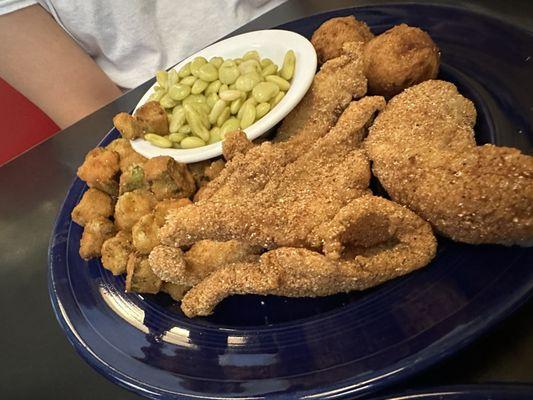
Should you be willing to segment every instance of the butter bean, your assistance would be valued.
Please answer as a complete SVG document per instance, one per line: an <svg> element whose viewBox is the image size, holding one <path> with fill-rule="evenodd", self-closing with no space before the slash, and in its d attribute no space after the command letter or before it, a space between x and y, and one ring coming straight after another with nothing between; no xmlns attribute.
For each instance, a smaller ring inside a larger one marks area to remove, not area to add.
<svg viewBox="0 0 533 400"><path fill-rule="evenodd" d="M206 96L208 96L214 93L218 93L219 90L222 84L220 81L221 80L214 80L216 81L211 82L208 86L204 93L205 93Z"/></svg>
<svg viewBox="0 0 533 400"><path fill-rule="evenodd" d="M181 83L177 83L170 87L169 91L168 92L169 95L173 100L180 101L184 99L189 95L191 91L191 87L187 85L185 85Z"/></svg>
<svg viewBox="0 0 533 400"><path fill-rule="evenodd" d="M206 142L198 137L191 136L189 137L185 137L180 143L181 148L184 149L189 149L194 148L201 147L206 145Z"/></svg>
<svg viewBox="0 0 533 400"><path fill-rule="evenodd" d="M178 74L179 78L184 78L190 75L191 74L190 69L191 62L187 62L179 71Z"/></svg>
<svg viewBox="0 0 533 400"><path fill-rule="evenodd" d="M172 147L172 142L168 139L162 136L152 133L148 133L144 135L144 139L146 140L152 144L158 147L164 148L168 148Z"/></svg>
<svg viewBox="0 0 533 400"><path fill-rule="evenodd" d="M237 99L241 97L241 91L237 90L229 90L229 89L222 92L219 92L219 95L220 99L227 101L232 101Z"/></svg>
<svg viewBox="0 0 533 400"><path fill-rule="evenodd" d="M190 67L191 74L197 77L199 77L198 74L200 67L207 63L207 60L203 57L197 57L193 60L192 61Z"/></svg>
<svg viewBox="0 0 533 400"><path fill-rule="evenodd" d="M286 80L278 76L274 75L270 75L265 77L266 82L271 82L275 84L279 87L279 89L283 91L287 91L290 87L290 83Z"/></svg>
<svg viewBox="0 0 533 400"><path fill-rule="evenodd" d="M295 68L296 60L295 54L293 50L289 50L285 55L283 64L280 71L280 75L283 79L290 80L293 76Z"/></svg>
<svg viewBox="0 0 533 400"><path fill-rule="evenodd" d="M213 108L213 107L219 98L220 97L216 94L218 93L212 93L206 97L206 102L209 108Z"/></svg>
<svg viewBox="0 0 533 400"><path fill-rule="evenodd" d="M275 107L283 98L285 96L285 92L281 91L271 100L270 101L271 109Z"/></svg>
<svg viewBox="0 0 533 400"><path fill-rule="evenodd" d="M156 80L160 87L167 89L168 85L168 75L167 71L161 70L160 70L156 72Z"/></svg>
<svg viewBox="0 0 533 400"><path fill-rule="evenodd" d="M240 121L236 118L232 117L227 120L221 127L221 137L224 138L225 133L233 131L238 130L240 126Z"/></svg>
<svg viewBox="0 0 533 400"><path fill-rule="evenodd" d="M257 120L261 118L269 112L271 108L270 104L266 102L262 103L261 103L256 106L256 118Z"/></svg>
<svg viewBox="0 0 533 400"><path fill-rule="evenodd" d="M219 99L215 104L211 110L209 114L209 121L211 124L215 124L218 118L222 112L223 112L227 105L226 101L222 99Z"/></svg>
<svg viewBox="0 0 533 400"><path fill-rule="evenodd" d="M197 79L194 83L191 88L191 93L194 94L199 94L203 92L207 87L209 83L201 79Z"/></svg>
<svg viewBox="0 0 533 400"><path fill-rule="evenodd" d="M264 102L268 101L274 97L280 92L279 87L275 84L271 82L262 82L257 85L253 88L252 94L258 103Z"/></svg>
<svg viewBox="0 0 533 400"><path fill-rule="evenodd" d="M176 133L171 133L168 137L169 140L174 143L180 143L186 136L187 138L187 134L183 133L178 133L178 132Z"/></svg>
<svg viewBox="0 0 533 400"><path fill-rule="evenodd" d="M161 106L165 108L172 108L176 106L177 105L177 101L176 101L170 97L168 93L167 93L159 101Z"/></svg>
<svg viewBox="0 0 533 400"><path fill-rule="evenodd" d="M188 76L184 78L180 81L180 84L185 85L191 86L196 82L197 78L194 76Z"/></svg>
<svg viewBox="0 0 533 400"><path fill-rule="evenodd" d="M201 66L198 70L198 77L204 81L208 82L212 82L218 79L218 72L216 68L212 64L208 63Z"/></svg>
<svg viewBox="0 0 533 400"><path fill-rule="evenodd" d="M185 112L183 106L175 106L172 112L171 120L169 126L169 131L172 132L178 132L179 128L185 123Z"/></svg>
<svg viewBox="0 0 533 400"><path fill-rule="evenodd" d="M209 63L215 67L216 69L220 68L220 67L224 61L225 60L221 57L212 57L209 61Z"/></svg>
<svg viewBox="0 0 533 400"><path fill-rule="evenodd" d="M262 72L262 76L265 77L269 75L271 75L276 74L276 73L278 69L277 65L273 64L272 64L263 68Z"/></svg>
<svg viewBox="0 0 533 400"><path fill-rule="evenodd" d="M242 118L240 124L241 129L245 129L247 128L255 122L256 114L256 109L253 105L249 104L248 104L244 106L243 105L243 109Z"/></svg>
<svg viewBox="0 0 533 400"><path fill-rule="evenodd" d="M220 141L221 140L220 131L221 133L221 128L217 127L213 127L210 131L210 137L208 143L208 144L212 144Z"/></svg>
<svg viewBox="0 0 533 400"><path fill-rule="evenodd" d="M231 114L230 112L230 108L229 107L225 107L221 114L219 116L216 121L216 126L220 127L227 121Z"/></svg>

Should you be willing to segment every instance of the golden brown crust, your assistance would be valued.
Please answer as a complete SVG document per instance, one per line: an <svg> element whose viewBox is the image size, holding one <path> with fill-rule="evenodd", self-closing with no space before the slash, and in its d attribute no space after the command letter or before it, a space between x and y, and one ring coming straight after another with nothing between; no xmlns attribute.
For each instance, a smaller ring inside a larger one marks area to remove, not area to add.
<svg viewBox="0 0 533 400"><path fill-rule="evenodd" d="M320 223L333 217L337 211L353 199L367 193L370 176L368 159L359 148L367 124L373 117L374 113L385 105L382 97L367 97L350 105L330 132L318 140L295 160L290 141L274 145L268 142L253 148L244 155L239 155L227 164L224 173L236 162L239 166L209 198L201 200L188 207L176 210L170 214L165 225L160 231L162 243L176 246L189 245L201 239L224 241L233 239L268 248L275 246L299 246L320 247L314 230Z"/></svg>
<svg viewBox="0 0 533 400"><path fill-rule="evenodd" d="M182 198L180 199L166 199L158 202L155 207L154 211L155 221L158 227L160 227L164 225L167 216L170 210L176 209L192 204L192 202L187 198Z"/></svg>
<svg viewBox="0 0 533 400"><path fill-rule="evenodd" d="M369 94L379 95L389 98L399 93L406 88L437 76L440 59L440 51L429 35L421 29L401 24L390 29L369 41L366 45L364 51L364 69L368 84Z"/></svg>
<svg viewBox="0 0 533 400"><path fill-rule="evenodd" d="M79 253L81 257L86 260L96 257L100 257L103 243L108 239L114 236L116 232L115 226L113 224L109 219L102 217L98 217L86 223L80 242L80 246Z"/></svg>
<svg viewBox="0 0 533 400"><path fill-rule="evenodd" d="M157 199L162 200L170 198L184 198L192 196L196 190L196 185L193 177L186 164L176 162L173 158L166 156L158 156L147 161L143 166L145 179Z"/></svg>
<svg viewBox="0 0 533 400"><path fill-rule="evenodd" d="M140 218L147 214L150 214L156 205L157 201L152 193L143 189L138 189L133 191L125 193L118 198L115 208L115 223L119 230L131 231L132 228Z"/></svg>
<svg viewBox="0 0 533 400"><path fill-rule="evenodd" d="M319 65L342 54L342 47L345 42L359 42L366 43L374 37L366 23L357 20L351 15L346 17L331 18L322 24L312 35L311 42L316 49Z"/></svg>
<svg viewBox="0 0 533 400"><path fill-rule="evenodd" d="M257 262L235 263L218 269L190 290L183 299L181 308L188 317L211 314L214 308L223 298L235 294L272 294L293 297L309 297L322 296L354 290L364 290L427 265L435 255L436 243L430 226L414 213L403 207L385 199L373 196L364 196L354 201L352 211L367 215L370 220L386 218L387 223L380 228L386 232L376 231L366 231L365 235L370 240L363 246L359 240L353 243L345 242L346 248L340 256L332 258L311 250L301 248L283 247L264 253Z"/></svg>
<svg viewBox="0 0 533 400"><path fill-rule="evenodd" d="M113 123L116 129L119 131L123 138L131 140L138 138L143 136L143 130L141 125L132 115L122 112L113 117Z"/></svg>
<svg viewBox="0 0 533 400"><path fill-rule="evenodd" d="M455 85L442 81L427 81L405 91L392 99L371 128L365 146L373 162L373 171L389 194L396 201L407 206L427 220L442 234L455 240L470 243L520 244L525 245L533 243L533 157L522 154L515 149L490 145L476 146L473 128L476 115L473 104L458 93Z"/></svg>
<svg viewBox="0 0 533 400"><path fill-rule="evenodd" d="M132 237L133 245L140 254L149 254L155 246L156 247L160 242L158 232L159 228L155 220L154 213L143 215L132 228Z"/></svg>
<svg viewBox="0 0 533 400"><path fill-rule="evenodd" d="M133 251L131 234L128 232L120 231L113 237L108 239L103 243L101 251L102 256L101 260L104 267L115 275L119 275L125 273L128 260L130 253Z"/></svg>
<svg viewBox="0 0 533 400"><path fill-rule="evenodd" d="M158 293L162 285L162 281L152 272L148 261L148 257L135 252L130 254L127 265L126 272L126 291L130 292L149 293L153 294Z"/></svg>
<svg viewBox="0 0 533 400"><path fill-rule="evenodd" d="M283 121L274 140L277 142L291 140L295 152L305 148L311 143L325 134L332 128L343 111L354 98L360 98L366 94L367 84L363 69L363 43L346 43L343 47L343 55L330 60L324 64L316 75L310 88L302 100L287 116Z"/></svg>
<svg viewBox="0 0 533 400"><path fill-rule="evenodd" d="M240 154L245 154L249 149L253 147L253 143L248 139L245 132L240 130L235 130L237 131L229 132L226 134L222 143L222 151L224 158L228 161L232 159L235 155Z"/></svg>
<svg viewBox="0 0 533 400"><path fill-rule="evenodd" d="M84 226L89 221L98 217L112 217L114 210L114 201L109 195L95 188L89 188L83 195L79 203L74 208L71 214L72 220L79 225Z"/></svg>
<svg viewBox="0 0 533 400"><path fill-rule="evenodd" d="M187 252L183 253L179 248L161 245L154 248L149 257L149 261L153 271L157 275L164 281L168 281L177 284L188 286L194 286L213 272L222 267L232 263L256 260L261 249L255 246L251 246L245 243L234 240L223 242L219 242L208 240L202 240L195 243Z"/></svg>
<svg viewBox="0 0 533 400"><path fill-rule="evenodd" d="M161 135L167 135L169 132L169 127L168 118L165 109L156 101L149 101L141 106L135 113L135 118L143 129L145 133L155 133Z"/></svg>
<svg viewBox="0 0 533 400"><path fill-rule="evenodd" d="M105 147L108 149L114 151L119 154L120 162L120 171L125 172L132 164L140 165L144 164L148 159L134 151L131 145L129 140L123 138L119 138L114 140L110 144Z"/></svg>
<svg viewBox="0 0 533 400"><path fill-rule="evenodd" d="M77 170L77 174L79 178L86 182L89 187L93 187L107 193L112 196L117 196L118 192L119 154L113 151L102 147L97 147L87 154L83 163Z"/></svg>

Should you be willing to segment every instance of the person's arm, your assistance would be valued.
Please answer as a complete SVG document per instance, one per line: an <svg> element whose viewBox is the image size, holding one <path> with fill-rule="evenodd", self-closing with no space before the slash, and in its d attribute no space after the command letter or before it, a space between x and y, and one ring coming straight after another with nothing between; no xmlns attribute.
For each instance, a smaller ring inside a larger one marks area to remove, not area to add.
<svg viewBox="0 0 533 400"><path fill-rule="evenodd" d="M55 21L40 5L34 5L0 17L0 76L39 107L62 128L65 128L119 96L121 91L100 68Z"/></svg>

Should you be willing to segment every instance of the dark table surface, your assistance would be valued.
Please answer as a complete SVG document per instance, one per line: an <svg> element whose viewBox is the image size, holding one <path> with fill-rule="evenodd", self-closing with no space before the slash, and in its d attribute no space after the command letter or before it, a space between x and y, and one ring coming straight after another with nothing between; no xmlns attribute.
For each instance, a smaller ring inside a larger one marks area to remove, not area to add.
<svg viewBox="0 0 533 400"><path fill-rule="evenodd" d="M74 351L56 321L49 303L47 285L47 248L54 220L63 199L85 154L99 142L112 126L112 116L119 112L132 109L151 82L147 82L93 114L0 168L0 306L1 314L0 346L1 350L0 383L0 398L7 399L51 398L58 399L131 399L139 397L111 383L91 369ZM494 382L521 382L533 384L533 301L530 300L510 317L461 352L395 388L388 388L393 392L405 389L432 386ZM393 3L393 1L346 1L292 0L238 30L240 32L267 28L316 13L333 9L380 3ZM466 2L460 6L495 16L533 32L533 1L474 1ZM432 3L458 5L453 1L437 1Z"/></svg>

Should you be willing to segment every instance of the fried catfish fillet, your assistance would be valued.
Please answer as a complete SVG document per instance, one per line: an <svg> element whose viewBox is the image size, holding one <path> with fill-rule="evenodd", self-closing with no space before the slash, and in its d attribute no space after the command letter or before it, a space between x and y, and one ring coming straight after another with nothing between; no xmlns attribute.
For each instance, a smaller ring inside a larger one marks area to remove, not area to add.
<svg viewBox="0 0 533 400"><path fill-rule="evenodd" d="M461 95L453 84L437 80L430 80L405 90L390 101L386 108L376 119L364 144L369 156L373 162L373 172L393 200L405 205L431 223L438 232L454 240L474 244L483 243L533 245L533 157L525 155L516 149L488 144L481 146L476 145L473 128L476 118L476 111L472 102Z"/></svg>

